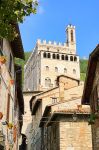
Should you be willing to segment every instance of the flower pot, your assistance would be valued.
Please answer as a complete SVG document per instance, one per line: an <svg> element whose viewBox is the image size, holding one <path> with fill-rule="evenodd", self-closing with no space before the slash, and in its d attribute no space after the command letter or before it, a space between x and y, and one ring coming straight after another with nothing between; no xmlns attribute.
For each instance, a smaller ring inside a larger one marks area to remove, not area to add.
<svg viewBox="0 0 99 150"><path fill-rule="evenodd" d="M3 65L6 61L6 57L4 56L0 56L0 61Z"/></svg>
<svg viewBox="0 0 99 150"><path fill-rule="evenodd" d="M8 123L8 128L11 129L12 129L13 125L12 123Z"/></svg>
<svg viewBox="0 0 99 150"><path fill-rule="evenodd" d="M14 80L12 79L11 78L10 82L13 86L14 83Z"/></svg>
<svg viewBox="0 0 99 150"><path fill-rule="evenodd" d="M3 117L3 115L1 111L0 114L0 121Z"/></svg>

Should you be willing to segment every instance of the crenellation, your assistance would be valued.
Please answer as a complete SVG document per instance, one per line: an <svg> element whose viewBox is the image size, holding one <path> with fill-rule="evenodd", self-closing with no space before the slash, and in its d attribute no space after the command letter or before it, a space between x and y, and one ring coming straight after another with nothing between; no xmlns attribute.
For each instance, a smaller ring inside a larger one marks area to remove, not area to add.
<svg viewBox="0 0 99 150"><path fill-rule="evenodd" d="M47 43L51 45L53 43L51 41L47 41L49 42Z"/></svg>
<svg viewBox="0 0 99 150"><path fill-rule="evenodd" d="M45 82L46 82L47 79L54 88L55 86L55 81L57 76L61 74L62 74L74 77L78 79L80 79L80 74L79 61L79 57L77 57L76 52L76 46L75 31L74 26L69 25L67 28L68 28L68 32L66 32L67 36L67 40L68 39L66 43L60 43L62 42L57 43L56 41L47 41L45 40L41 41L41 39L38 39L36 45L35 49L28 60L24 69L25 73L24 72L24 77L27 84L24 89L39 90L46 90L51 87L46 86ZM73 37L71 38L71 32L72 30ZM74 41L72 41L72 39L73 38ZM36 65L33 65L34 64Z"/></svg>
<svg viewBox="0 0 99 150"><path fill-rule="evenodd" d="M55 40L53 44L56 46L57 44Z"/></svg>
<svg viewBox="0 0 99 150"><path fill-rule="evenodd" d="M43 40L43 44L46 44L46 40Z"/></svg>

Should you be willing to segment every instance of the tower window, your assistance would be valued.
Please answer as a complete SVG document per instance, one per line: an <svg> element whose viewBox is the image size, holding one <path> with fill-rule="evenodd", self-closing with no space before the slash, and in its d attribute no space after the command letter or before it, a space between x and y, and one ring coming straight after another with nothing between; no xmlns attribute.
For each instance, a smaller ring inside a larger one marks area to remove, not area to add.
<svg viewBox="0 0 99 150"><path fill-rule="evenodd" d="M70 61L73 61L73 56L70 56Z"/></svg>
<svg viewBox="0 0 99 150"><path fill-rule="evenodd" d="M51 56L49 52L48 54L48 58L52 57Z"/></svg>
<svg viewBox="0 0 99 150"><path fill-rule="evenodd" d="M75 55L74 60L75 61L77 61L77 57Z"/></svg>
<svg viewBox="0 0 99 150"><path fill-rule="evenodd" d="M51 83L51 79L50 78L46 78L45 81L45 85L46 87L50 87Z"/></svg>
<svg viewBox="0 0 99 150"><path fill-rule="evenodd" d="M74 41L73 36L73 30L71 30L71 42L73 42Z"/></svg>
<svg viewBox="0 0 99 150"><path fill-rule="evenodd" d="M55 54L53 54L53 59L55 59Z"/></svg>
<svg viewBox="0 0 99 150"><path fill-rule="evenodd" d="M64 55L61 55L61 59L64 60Z"/></svg>
<svg viewBox="0 0 99 150"><path fill-rule="evenodd" d="M66 60L68 60L68 56L66 54L65 59Z"/></svg>
<svg viewBox="0 0 99 150"><path fill-rule="evenodd" d="M73 74L76 74L76 70L74 68L73 70Z"/></svg>
<svg viewBox="0 0 99 150"><path fill-rule="evenodd" d="M67 69L65 67L64 69L64 73L67 73Z"/></svg>
<svg viewBox="0 0 99 150"><path fill-rule="evenodd" d="M49 67L47 65L46 67L46 71L49 71Z"/></svg>
<svg viewBox="0 0 99 150"><path fill-rule="evenodd" d="M45 57L46 59L46 55L47 56L45 52L43 54L44 59Z"/></svg>
<svg viewBox="0 0 99 150"><path fill-rule="evenodd" d="M60 58L58 53L57 55L57 59L59 59Z"/></svg>
<svg viewBox="0 0 99 150"><path fill-rule="evenodd" d="M58 72L58 68L56 66L55 68L55 72Z"/></svg>

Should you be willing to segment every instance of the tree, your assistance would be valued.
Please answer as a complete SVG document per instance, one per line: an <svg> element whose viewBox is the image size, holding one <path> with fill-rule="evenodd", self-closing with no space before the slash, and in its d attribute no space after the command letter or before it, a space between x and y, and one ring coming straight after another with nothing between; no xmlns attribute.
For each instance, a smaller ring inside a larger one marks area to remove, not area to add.
<svg viewBox="0 0 99 150"><path fill-rule="evenodd" d="M32 1L34 0L0 0L0 38L4 38L8 39L13 40L17 35L16 31L13 25L13 23L21 23L23 22L25 17L30 15L31 13L35 14L37 9L38 2L36 0Z"/></svg>

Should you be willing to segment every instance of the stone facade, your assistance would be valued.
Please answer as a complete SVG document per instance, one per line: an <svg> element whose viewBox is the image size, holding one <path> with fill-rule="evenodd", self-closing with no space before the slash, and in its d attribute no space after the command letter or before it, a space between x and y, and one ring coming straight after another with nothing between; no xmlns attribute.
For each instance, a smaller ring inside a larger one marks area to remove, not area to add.
<svg viewBox="0 0 99 150"><path fill-rule="evenodd" d="M17 57L16 54L17 53L19 56L19 52L16 52L16 50L16 49L22 51L20 52L24 53L23 50L18 47L17 42L19 39L18 44L22 44L20 41L18 36L18 39L17 38L16 43L14 40L12 43L15 42L14 45L13 47L10 42L8 40L4 39L0 40L0 114L2 114L2 117L0 117L0 139L1 139L2 136L2 140L0 140L0 142L0 149L2 144L2 150L4 149L8 150L11 149L18 150L19 144L19 139L21 135L22 121L22 114L24 113L23 96L22 98L21 80L22 70L20 66L17 66L19 68L20 68L20 74L18 69L18 71L17 73L16 66L16 65L14 63L14 58ZM18 58L23 57L21 54ZM18 83L17 81L18 78Z"/></svg>
<svg viewBox="0 0 99 150"><path fill-rule="evenodd" d="M91 54L90 53L88 65L88 70L86 78L86 82L85 83L83 95L82 102L83 104L87 104L88 106L88 103L91 107L91 115L92 118L90 118L90 122L92 129L92 136L93 150L98 150L99 148L99 45L97 45L97 46ZM92 116L96 117L94 119Z"/></svg>
<svg viewBox="0 0 99 150"><path fill-rule="evenodd" d="M83 88L83 84L81 84L78 80L61 75L57 80L58 87L52 89L44 92L42 92L34 96L31 100L32 121L33 122L32 127L32 137L31 144L33 148L33 150L47 150L45 149L52 150L68 150L71 148L75 150L85 150L85 146L85 145L89 144L86 148L86 150L92 150L91 135L91 128L88 124L88 115L90 114L86 114L80 113L80 116L77 122L73 121L72 115L75 113L73 112L69 114L64 113L61 117L61 115L64 111L65 110L79 109L79 107L81 104L81 99ZM88 108L89 110L89 107L84 105L84 109ZM57 115L56 119L53 115ZM76 139L75 141L74 136L75 134ZM86 141L84 140L82 143L83 137ZM77 141L79 138L79 142ZM70 144L72 143L73 145Z"/></svg>
<svg viewBox="0 0 99 150"><path fill-rule="evenodd" d="M76 79L80 79L79 59L79 56L77 56L76 51L76 40L75 31L75 27L71 25L68 25L66 29L67 40L66 43L62 44L61 43L57 44L56 42L53 43L49 41L48 43L45 41L41 42L41 40L38 40L34 49L32 53L25 66L24 71L24 88L25 92L27 90L33 91L31 90L45 90L50 89L56 86L56 80L57 76L64 74L65 75L76 78Z"/></svg>

